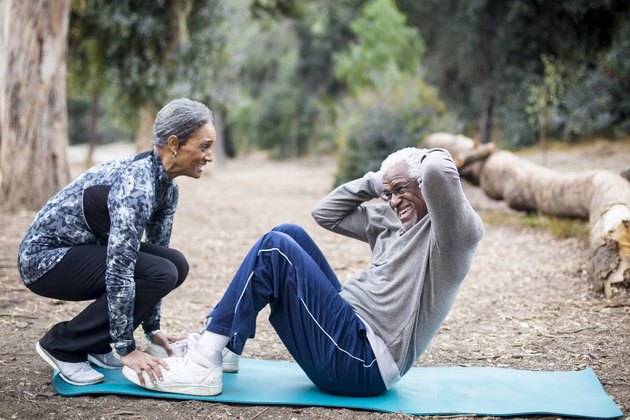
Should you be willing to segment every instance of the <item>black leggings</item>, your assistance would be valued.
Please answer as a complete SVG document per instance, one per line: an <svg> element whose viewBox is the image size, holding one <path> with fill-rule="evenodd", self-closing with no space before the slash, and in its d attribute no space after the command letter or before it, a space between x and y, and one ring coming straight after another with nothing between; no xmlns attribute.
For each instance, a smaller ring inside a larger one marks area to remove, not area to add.
<svg viewBox="0 0 630 420"><path fill-rule="evenodd" d="M112 340L110 335L108 306L105 281L107 247L102 245L85 245L71 248L60 262L49 272L29 286L30 291L42 296L62 300L76 301L95 300L74 318L54 325L40 340L40 345L57 359L68 362L79 362L86 361L88 353L102 354L111 351ZM182 284L188 274L189 266L183 254L174 249L145 243L141 243L134 274L136 290L133 325L135 330L163 297Z"/></svg>

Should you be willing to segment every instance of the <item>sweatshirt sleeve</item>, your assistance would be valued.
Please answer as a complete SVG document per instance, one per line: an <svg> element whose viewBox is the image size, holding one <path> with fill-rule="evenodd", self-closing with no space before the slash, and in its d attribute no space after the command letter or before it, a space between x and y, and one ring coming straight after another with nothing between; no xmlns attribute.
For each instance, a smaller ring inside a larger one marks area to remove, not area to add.
<svg viewBox="0 0 630 420"><path fill-rule="evenodd" d="M461 249L465 249L472 243L478 242L483 234L483 225L480 218L473 209L463 191L458 171L452 158L448 152L442 149L430 149L422 161L421 174L421 191L426 202L438 248L450 252L456 252Z"/></svg>
<svg viewBox="0 0 630 420"><path fill-rule="evenodd" d="M316 222L324 228L337 233L367 242L366 226L368 225L368 219L367 210L363 203L379 197L382 192L382 175L378 172L368 172L361 178L346 183L336 188L317 204L311 213Z"/></svg>

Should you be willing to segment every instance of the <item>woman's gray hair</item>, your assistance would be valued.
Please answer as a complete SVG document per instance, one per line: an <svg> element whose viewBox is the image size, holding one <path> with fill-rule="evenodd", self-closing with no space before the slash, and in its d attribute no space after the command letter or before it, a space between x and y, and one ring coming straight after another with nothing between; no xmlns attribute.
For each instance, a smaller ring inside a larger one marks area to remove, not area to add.
<svg viewBox="0 0 630 420"><path fill-rule="evenodd" d="M204 104L185 98L180 98L170 102L159 111L156 117L153 128L154 135L153 144L158 147L162 147L166 145L168 139L171 135L175 135L181 143L185 143L193 132L212 121L212 113Z"/></svg>
<svg viewBox="0 0 630 420"><path fill-rule="evenodd" d="M407 147L392 153L382 162L380 170L384 173L403 160L408 166L408 172L410 176L418 180L421 178L421 163L428 150L414 147Z"/></svg>

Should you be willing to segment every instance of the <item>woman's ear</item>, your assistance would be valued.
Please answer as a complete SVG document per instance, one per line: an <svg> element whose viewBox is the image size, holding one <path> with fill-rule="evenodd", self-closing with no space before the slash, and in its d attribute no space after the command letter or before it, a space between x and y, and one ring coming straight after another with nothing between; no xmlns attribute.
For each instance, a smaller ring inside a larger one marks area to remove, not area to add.
<svg viewBox="0 0 630 420"><path fill-rule="evenodd" d="M167 139L167 145L170 151L174 153L175 152L176 152L179 146L179 142L180 143L177 137L178 136L172 135Z"/></svg>

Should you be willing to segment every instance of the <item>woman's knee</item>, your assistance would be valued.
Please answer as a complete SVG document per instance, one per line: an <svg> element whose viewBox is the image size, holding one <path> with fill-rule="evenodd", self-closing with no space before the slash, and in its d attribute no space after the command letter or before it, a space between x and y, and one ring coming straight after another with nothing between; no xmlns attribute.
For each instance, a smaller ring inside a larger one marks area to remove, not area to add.
<svg viewBox="0 0 630 420"><path fill-rule="evenodd" d="M179 285L180 275L179 271L174 263L167 259L160 258L153 261L152 264L145 264L140 270L136 270L135 276L137 289L136 294L151 291L152 294L157 294L161 296L165 296Z"/></svg>
<svg viewBox="0 0 630 420"><path fill-rule="evenodd" d="M189 264L184 254L179 251L175 249L170 249L171 253L169 260L173 263L177 270L177 280L174 288L179 287L183 283L187 276L189 272Z"/></svg>

